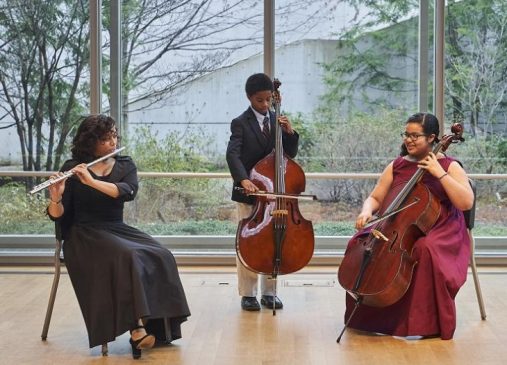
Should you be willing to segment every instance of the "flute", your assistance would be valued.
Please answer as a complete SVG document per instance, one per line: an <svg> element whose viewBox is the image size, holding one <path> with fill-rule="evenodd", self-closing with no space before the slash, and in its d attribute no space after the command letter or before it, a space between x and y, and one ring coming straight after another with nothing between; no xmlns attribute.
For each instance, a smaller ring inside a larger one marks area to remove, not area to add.
<svg viewBox="0 0 507 365"><path fill-rule="evenodd" d="M56 183L73 175L74 175L74 173L72 170L65 172L64 171L63 175L53 179L50 179L34 187L30 192L30 194L33 194L50 186ZM93 165L117 154L121 151L125 149L127 147L122 147L118 149L117 149L111 153L110 153L99 158L87 164L86 165L87 169Z"/></svg>

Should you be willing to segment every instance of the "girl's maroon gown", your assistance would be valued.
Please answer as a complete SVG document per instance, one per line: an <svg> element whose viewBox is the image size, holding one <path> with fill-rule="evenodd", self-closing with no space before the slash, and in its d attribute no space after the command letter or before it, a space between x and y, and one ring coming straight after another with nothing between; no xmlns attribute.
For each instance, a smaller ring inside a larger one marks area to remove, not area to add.
<svg viewBox="0 0 507 365"><path fill-rule="evenodd" d="M426 236L422 237L415 242L413 255L417 262L411 284L406 294L396 303L387 307L379 308L360 305L349 324L349 328L398 336L439 336L443 339L452 339L456 326L456 312L454 299L459 289L465 282L467 273L470 251L470 242L462 211L453 206L438 179L427 173L422 181L441 202L441 213L436 223ZM393 163L393 185L402 182L407 182L417 170L417 162L410 162L400 156ZM345 320L350 316L355 303L352 297L347 293ZM368 234L368 229L359 232L349 241L348 248L358 243L358 238ZM446 172L453 159L446 157L438 160Z"/></svg>

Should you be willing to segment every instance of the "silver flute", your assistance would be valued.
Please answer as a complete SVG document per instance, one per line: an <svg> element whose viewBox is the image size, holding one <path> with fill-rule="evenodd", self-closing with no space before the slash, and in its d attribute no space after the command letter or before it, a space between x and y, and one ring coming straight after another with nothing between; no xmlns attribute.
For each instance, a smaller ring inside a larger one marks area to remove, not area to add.
<svg viewBox="0 0 507 365"><path fill-rule="evenodd" d="M49 179L46 181L40 184L35 186L30 192L30 194L33 194L48 187L52 185L73 175L74 175L74 173L72 170L65 172L64 171L63 175L53 179ZM127 147L122 147L118 149L87 164L86 165L87 169L93 165L117 154L121 151L125 149Z"/></svg>

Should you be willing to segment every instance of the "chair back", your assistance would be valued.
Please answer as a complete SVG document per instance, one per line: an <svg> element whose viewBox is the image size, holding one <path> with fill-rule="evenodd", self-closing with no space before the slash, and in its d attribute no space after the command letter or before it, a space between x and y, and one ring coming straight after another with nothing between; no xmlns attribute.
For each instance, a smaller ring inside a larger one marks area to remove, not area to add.
<svg viewBox="0 0 507 365"><path fill-rule="evenodd" d="M58 255L60 264L64 264L63 245L64 244L63 233L62 225L60 221L55 221L55 237L56 241L55 254Z"/></svg>
<svg viewBox="0 0 507 365"><path fill-rule="evenodd" d="M64 240L63 239L63 236L61 224L59 221L55 221L54 224L55 224L55 228L54 232L55 234L55 238L60 241Z"/></svg>
<svg viewBox="0 0 507 365"><path fill-rule="evenodd" d="M473 204L472 208L468 210L463 212L464 214L465 222L468 229L470 230L474 228L475 220L476 199L476 185L474 181L470 179L469 178L469 182L473 192L474 197Z"/></svg>

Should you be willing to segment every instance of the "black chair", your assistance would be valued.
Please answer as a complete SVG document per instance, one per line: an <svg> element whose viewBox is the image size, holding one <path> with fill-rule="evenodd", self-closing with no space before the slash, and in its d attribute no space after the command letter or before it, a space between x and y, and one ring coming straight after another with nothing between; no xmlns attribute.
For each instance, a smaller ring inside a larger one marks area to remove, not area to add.
<svg viewBox="0 0 507 365"><path fill-rule="evenodd" d="M60 224L57 222L55 222L55 235L56 243L54 255L54 261L55 271L47 308L46 313L45 319L41 336L42 340L46 341L52 314L57 291L61 272L61 266L64 262L62 254L62 250L63 242L61 228ZM103 356L108 356L108 344L104 343L101 350Z"/></svg>
<svg viewBox="0 0 507 365"><path fill-rule="evenodd" d="M475 256L475 240L473 235L473 231L475 220L476 196L476 186L473 180L469 179L470 184L472 188L474 196L474 202L472 208L464 213L465 220L468 231L470 241L471 249L470 260L470 264L474 281L476 293L481 315L482 320L486 320L486 313L483 298L478 275L477 270Z"/></svg>

